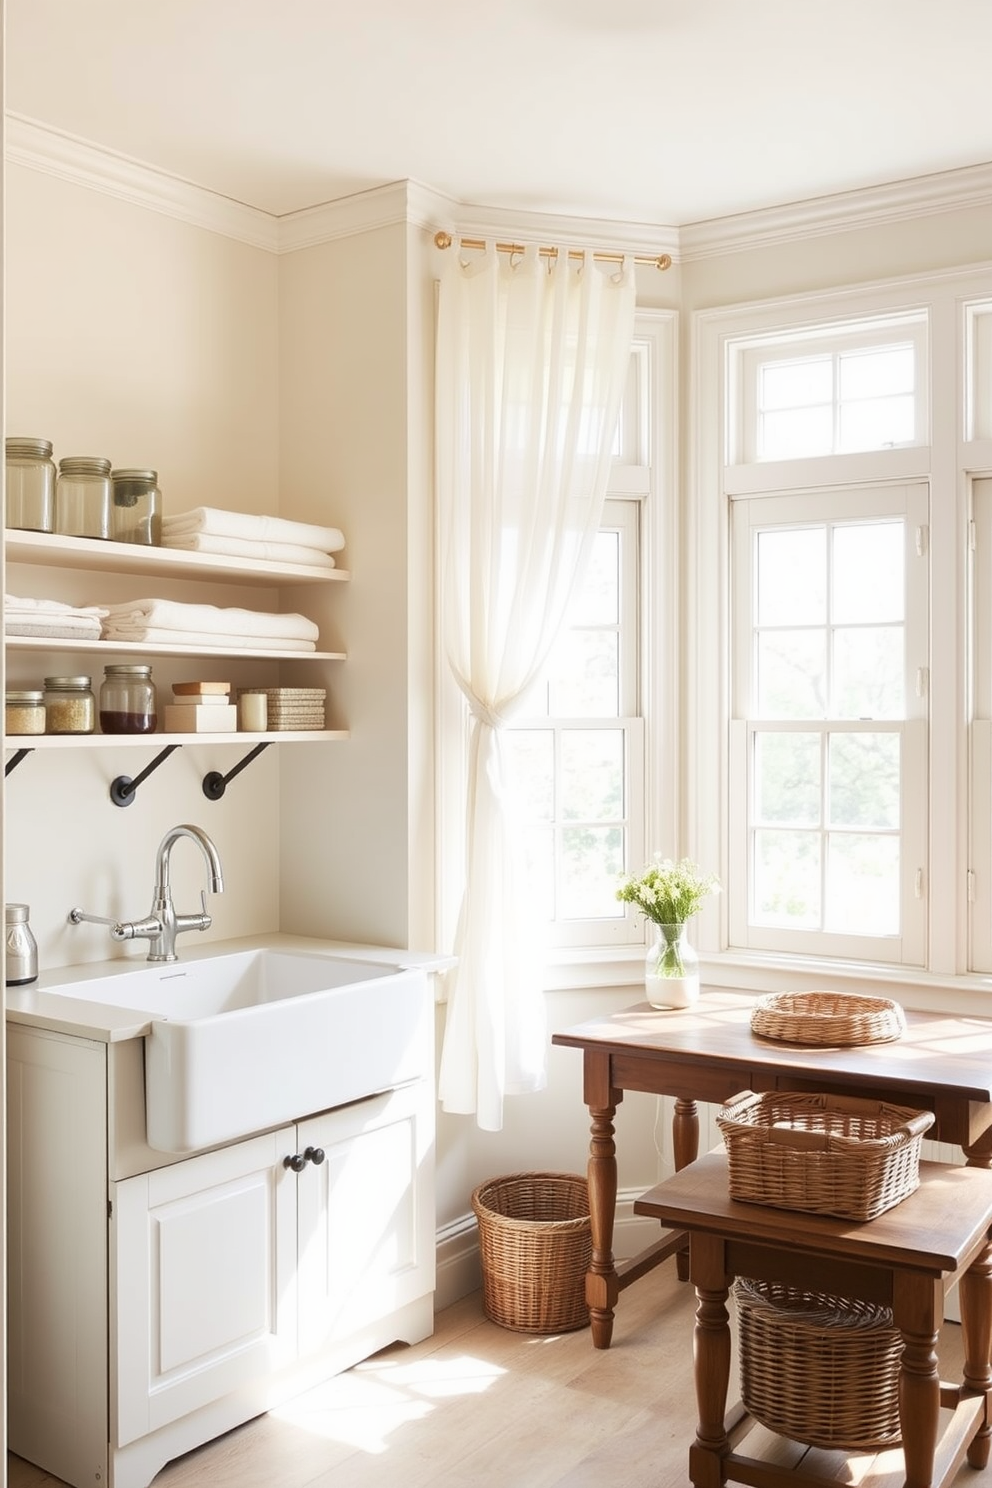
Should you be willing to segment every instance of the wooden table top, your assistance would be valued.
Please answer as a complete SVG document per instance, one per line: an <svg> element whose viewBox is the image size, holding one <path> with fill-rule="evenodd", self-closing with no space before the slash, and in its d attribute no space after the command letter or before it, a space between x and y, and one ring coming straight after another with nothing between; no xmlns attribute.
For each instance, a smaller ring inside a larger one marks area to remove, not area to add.
<svg viewBox="0 0 992 1488"><path fill-rule="evenodd" d="M923 1269L941 1273L954 1272L981 1247L992 1223L992 1171L926 1162L920 1163L920 1187L892 1208L866 1223L733 1200L730 1196L727 1155L714 1150L653 1188L634 1203L634 1213L647 1214L679 1229L723 1235L811 1253L828 1249L831 1255L857 1261Z"/></svg>
<svg viewBox="0 0 992 1488"><path fill-rule="evenodd" d="M676 1060L681 1066L712 1070L721 1066L785 1072L813 1080L827 1071L874 1086L912 1087L942 1093L953 1090L957 1098L982 1103L992 1103L992 1018L906 1011L906 1032L896 1041L855 1047L823 1048L763 1039L750 1031L750 1015L756 997L734 992L707 991L693 1009L657 1011L645 1002L574 1026L553 1035L552 1044L593 1051Z"/></svg>

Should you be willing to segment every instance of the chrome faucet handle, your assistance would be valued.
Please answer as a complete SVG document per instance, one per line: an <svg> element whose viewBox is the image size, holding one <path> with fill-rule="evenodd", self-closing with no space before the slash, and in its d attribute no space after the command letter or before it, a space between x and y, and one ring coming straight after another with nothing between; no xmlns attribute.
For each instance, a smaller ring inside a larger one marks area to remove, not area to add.
<svg viewBox="0 0 992 1488"><path fill-rule="evenodd" d="M69 911L67 919L70 924L77 925L84 922L106 925L111 927L112 932L120 928L120 921L115 918L104 917L89 913L75 906Z"/></svg>

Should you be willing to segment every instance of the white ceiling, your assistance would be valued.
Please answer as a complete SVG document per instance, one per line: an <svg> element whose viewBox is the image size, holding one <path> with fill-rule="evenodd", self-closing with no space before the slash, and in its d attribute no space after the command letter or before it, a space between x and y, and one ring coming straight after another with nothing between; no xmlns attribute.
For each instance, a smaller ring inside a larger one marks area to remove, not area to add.
<svg viewBox="0 0 992 1488"><path fill-rule="evenodd" d="M468 205L672 226L992 161L992 0L497 0L482 7L459 0L6 0L6 110L278 216L407 177Z"/></svg>

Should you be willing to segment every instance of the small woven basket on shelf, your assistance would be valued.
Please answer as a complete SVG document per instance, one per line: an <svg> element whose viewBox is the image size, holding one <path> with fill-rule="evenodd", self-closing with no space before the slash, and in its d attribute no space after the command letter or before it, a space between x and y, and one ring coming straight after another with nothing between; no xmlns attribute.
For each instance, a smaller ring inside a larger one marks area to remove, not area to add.
<svg viewBox="0 0 992 1488"><path fill-rule="evenodd" d="M734 1288L738 1316L741 1392L744 1405L755 1420L776 1433L816 1447L866 1451L893 1445L900 1441L898 1386L903 1341L887 1307L740 1278Z"/></svg>
<svg viewBox="0 0 992 1488"><path fill-rule="evenodd" d="M904 1013L899 1004L888 999L844 993L814 991L771 994L759 998L751 1014L751 1028L754 1033L766 1038L808 1045L841 1047L893 1041L901 1037L906 1027Z"/></svg>
<svg viewBox="0 0 992 1488"><path fill-rule="evenodd" d="M818 1094L775 1092L757 1095L745 1093L716 1113L728 1156L729 1188L731 1198L782 1208L868 1221L901 1201L918 1187L922 1138L935 1119L933 1114L873 1100Z"/></svg>
<svg viewBox="0 0 992 1488"><path fill-rule="evenodd" d="M586 1178L576 1175L542 1172L526 1172L495 1178L478 1186L472 1194L472 1206L478 1221L483 1282L483 1307L488 1319L514 1331L545 1334L571 1331L588 1325L589 1313L585 1298L585 1281L592 1255L590 1208Z"/></svg>

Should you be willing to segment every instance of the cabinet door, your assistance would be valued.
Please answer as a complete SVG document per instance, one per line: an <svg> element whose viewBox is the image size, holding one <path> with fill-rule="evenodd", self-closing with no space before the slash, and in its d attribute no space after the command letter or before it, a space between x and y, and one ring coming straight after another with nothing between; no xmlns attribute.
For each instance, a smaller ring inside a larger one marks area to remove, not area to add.
<svg viewBox="0 0 992 1488"><path fill-rule="evenodd" d="M300 1350L305 1355L343 1338L434 1290L435 1248L433 1161L433 1101L430 1081L421 1082L300 1123L299 1149L322 1148L327 1160L300 1173L298 1195L300 1262Z"/></svg>
<svg viewBox="0 0 992 1488"><path fill-rule="evenodd" d="M112 1222L111 1337L116 1339L117 1372L110 1398L116 1401L115 1444L120 1447L235 1390L259 1411L266 1408L268 1375L296 1356L296 1174L285 1169L282 1159L297 1148L294 1127L132 1177L115 1185Z"/></svg>
<svg viewBox="0 0 992 1488"><path fill-rule="evenodd" d="M8 1219L8 1447L66 1481L104 1482L107 1470L108 1370L107 1345L107 1259L106 1046L39 1030L8 1025L6 1067Z"/></svg>

